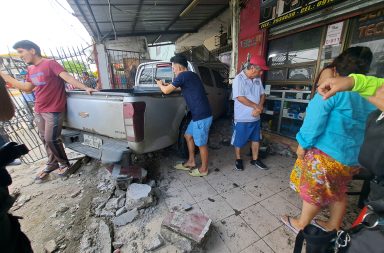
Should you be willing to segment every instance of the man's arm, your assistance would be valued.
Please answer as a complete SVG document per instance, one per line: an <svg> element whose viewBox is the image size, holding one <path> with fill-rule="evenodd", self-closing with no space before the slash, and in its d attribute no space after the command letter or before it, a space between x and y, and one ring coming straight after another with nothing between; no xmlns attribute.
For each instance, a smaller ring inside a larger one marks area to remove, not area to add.
<svg viewBox="0 0 384 253"><path fill-rule="evenodd" d="M0 70L0 75L7 83L11 84L12 87L27 92L32 92L35 87L32 83L28 82L21 82L17 80L9 75L1 71Z"/></svg>
<svg viewBox="0 0 384 253"><path fill-rule="evenodd" d="M171 84L163 83L163 81L161 80L156 80L156 82L159 87L164 94L169 94L173 92L173 91L177 89L177 87L176 87Z"/></svg>
<svg viewBox="0 0 384 253"><path fill-rule="evenodd" d="M60 73L59 76L61 78L66 82L69 84L73 85L76 88L84 90L89 94L90 94L91 96L92 92L97 92L98 90L91 88L85 85L76 79L71 75L68 72L64 71Z"/></svg>

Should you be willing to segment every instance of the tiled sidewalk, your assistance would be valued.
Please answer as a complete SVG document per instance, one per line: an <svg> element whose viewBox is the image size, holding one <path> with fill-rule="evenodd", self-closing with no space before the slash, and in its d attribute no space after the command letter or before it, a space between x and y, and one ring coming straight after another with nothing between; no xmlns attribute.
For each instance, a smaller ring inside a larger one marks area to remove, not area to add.
<svg viewBox="0 0 384 253"><path fill-rule="evenodd" d="M265 171L252 167L249 163L249 157L243 157L247 168L242 172L234 171L233 148L224 146L220 149L211 151L210 155L211 159L210 172L207 177L193 178L185 172L163 167L163 180L161 181L162 197L161 201L165 201L169 210L180 209L184 203L192 204L194 209L189 212L200 212L206 214L213 220L214 230L207 244L207 252L216 252L220 253L231 252L246 252L250 253L261 252L267 252L287 253L293 251L295 235L281 223L278 216L286 214L294 216L300 214L301 200L289 187L289 175L295 159L278 156L271 156L264 160L270 169ZM350 207L355 209L356 197ZM172 252L164 249L159 252ZM355 217L355 211L350 217Z"/></svg>

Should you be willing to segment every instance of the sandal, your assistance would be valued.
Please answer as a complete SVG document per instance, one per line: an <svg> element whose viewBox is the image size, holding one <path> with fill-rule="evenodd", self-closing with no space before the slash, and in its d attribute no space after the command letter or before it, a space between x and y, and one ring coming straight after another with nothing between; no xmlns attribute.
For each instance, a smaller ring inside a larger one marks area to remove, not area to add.
<svg viewBox="0 0 384 253"><path fill-rule="evenodd" d="M182 170L187 171L191 170L193 167L188 166L184 166L185 163L180 163L174 166L174 168L178 170Z"/></svg>
<svg viewBox="0 0 384 253"><path fill-rule="evenodd" d="M319 224L317 219L313 219L311 222L311 224L321 229L326 232L328 232L331 230L328 230L323 226Z"/></svg>
<svg viewBox="0 0 384 253"><path fill-rule="evenodd" d="M291 219L290 221L291 217L289 216L284 216L280 217L280 220L290 229L296 234L300 233L299 232L299 230L297 230L291 223Z"/></svg>
<svg viewBox="0 0 384 253"><path fill-rule="evenodd" d="M61 177L65 177L69 174L70 168L70 166L68 165L64 165L66 166L60 166L60 169L59 167L57 175Z"/></svg>
<svg viewBox="0 0 384 253"><path fill-rule="evenodd" d="M199 169L195 168L197 169L194 169L191 171L189 173L190 176L197 177L207 176L208 175L208 171L203 173L200 172Z"/></svg>
<svg viewBox="0 0 384 253"><path fill-rule="evenodd" d="M35 178L35 182L38 183L40 183L44 181L48 178L49 174L59 168L51 169L50 169L47 167L45 168L41 171L39 173Z"/></svg>

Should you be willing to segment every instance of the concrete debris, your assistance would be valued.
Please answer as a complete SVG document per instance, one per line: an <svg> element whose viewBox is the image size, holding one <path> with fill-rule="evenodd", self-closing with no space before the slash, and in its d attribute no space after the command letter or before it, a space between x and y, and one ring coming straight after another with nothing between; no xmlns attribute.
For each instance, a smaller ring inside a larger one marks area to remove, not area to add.
<svg viewBox="0 0 384 253"><path fill-rule="evenodd" d="M164 245L164 240L160 235L156 234L149 243L144 246L144 248L148 251L152 251L156 250L162 246Z"/></svg>
<svg viewBox="0 0 384 253"><path fill-rule="evenodd" d="M114 219L113 222L116 226L123 226L127 224L132 222L139 214L139 213L136 207L135 209L134 209L119 216Z"/></svg>
<svg viewBox="0 0 384 253"><path fill-rule="evenodd" d="M76 198L78 196L82 193L82 189L78 189L80 190L75 191L71 194L71 198Z"/></svg>
<svg viewBox="0 0 384 253"><path fill-rule="evenodd" d="M114 217L115 215L113 214L116 214L112 211L104 210L103 209L99 215L101 217Z"/></svg>
<svg viewBox="0 0 384 253"><path fill-rule="evenodd" d="M122 191L126 191L130 183L132 182L133 178L127 175L119 175L118 177L117 175L116 182L117 189L118 189Z"/></svg>
<svg viewBox="0 0 384 253"><path fill-rule="evenodd" d="M271 143L269 146L271 155L272 154L278 154L282 156L290 157L294 157L295 155L291 150L289 146L281 143Z"/></svg>
<svg viewBox="0 0 384 253"><path fill-rule="evenodd" d="M149 185L133 183L128 188L126 195L126 202L125 207L126 205L127 210L131 210L135 208L140 209L147 207L153 204L154 200L152 193L152 189Z"/></svg>
<svg viewBox="0 0 384 253"><path fill-rule="evenodd" d="M98 184L97 189L102 192L106 192L110 190L113 190L115 186L112 180L110 179L104 179L103 181Z"/></svg>
<svg viewBox="0 0 384 253"><path fill-rule="evenodd" d="M212 222L213 221L203 214L189 214L177 212L169 213L163 221L161 227L161 234L166 240L171 242L177 247L184 252L190 252L201 251L204 245L207 240L210 230Z"/></svg>
<svg viewBox="0 0 384 253"><path fill-rule="evenodd" d="M100 253L109 253L111 252L111 248L112 242L109 228L107 224L102 220L100 220L98 232L99 237L98 238L98 248Z"/></svg>
<svg viewBox="0 0 384 253"><path fill-rule="evenodd" d="M114 193L115 197L120 198L118 197L125 196L126 193L127 192L119 189L116 189Z"/></svg>
<svg viewBox="0 0 384 253"><path fill-rule="evenodd" d="M117 209L118 209L122 208L125 204L126 198L125 200L125 196L122 196L118 198L117 205Z"/></svg>
<svg viewBox="0 0 384 253"><path fill-rule="evenodd" d="M91 219L90 223L86 228L80 241L80 252L89 253L110 253L112 248L111 232L109 227L104 220L96 219Z"/></svg>
<svg viewBox="0 0 384 253"><path fill-rule="evenodd" d="M114 249L120 249L123 245L123 243L118 241L116 241L112 243Z"/></svg>
<svg viewBox="0 0 384 253"><path fill-rule="evenodd" d="M66 211L70 209L69 208L67 205L63 204L62 203L59 207L58 211L57 209L57 214L62 214L66 212Z"/></svg>
<svg viewBox="0 0 384 253"><path fill-rule="evenodd" d="M125 206L121 208L116 211L116 216L119 216L124 213L128 211L127 210Z"/></svg>
<svg viewBox="0 0 384 253"><path fill-rule="evenodd" d="M31 200L31 196L29 195L24 195L20 196L17 200L17 204L19 207L23 206L23 205Z"/></svg>
<svg viewBox="0 0 384 253"><path fill-rule="evenodd" d="M111 198L106 204L104 210L109 211L116 211L117 208L118 210L118 198Z"/></svg>
<svg viewBox="0 0 384 253"><path fill-rule="evenodd" d="M189 211L193 209L192 205L187 203L185 203L185 205L184 203L182 207L184 211Z"/></svg>
<svg viewBox="0 0 384 253"><path fill-rule="evenodd" d="M58 248L58 247L55 241L54 240L50 240L50 241L46 243L44 247L45 251L45 253L50 253L55 252Z"/></svg>

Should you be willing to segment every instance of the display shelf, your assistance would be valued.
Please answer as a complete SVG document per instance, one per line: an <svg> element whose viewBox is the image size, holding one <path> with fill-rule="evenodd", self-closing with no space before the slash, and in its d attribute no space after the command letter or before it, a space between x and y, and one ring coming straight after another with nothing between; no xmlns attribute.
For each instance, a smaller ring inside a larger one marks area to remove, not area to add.
<svg viewBox="0 0 384 253"><path fill-rule="evenodd" d="M267 95L265 104L264 106L265 108L262 119L264 123L264 129L289 137L293 138L299 130L303 122L303 118L305 117L305 112L307 105L310 101L310 100L304 98L308 98L311 92L306 90L270 90L270 94ZM301 96L304 99L300 99Z"/></svg>

